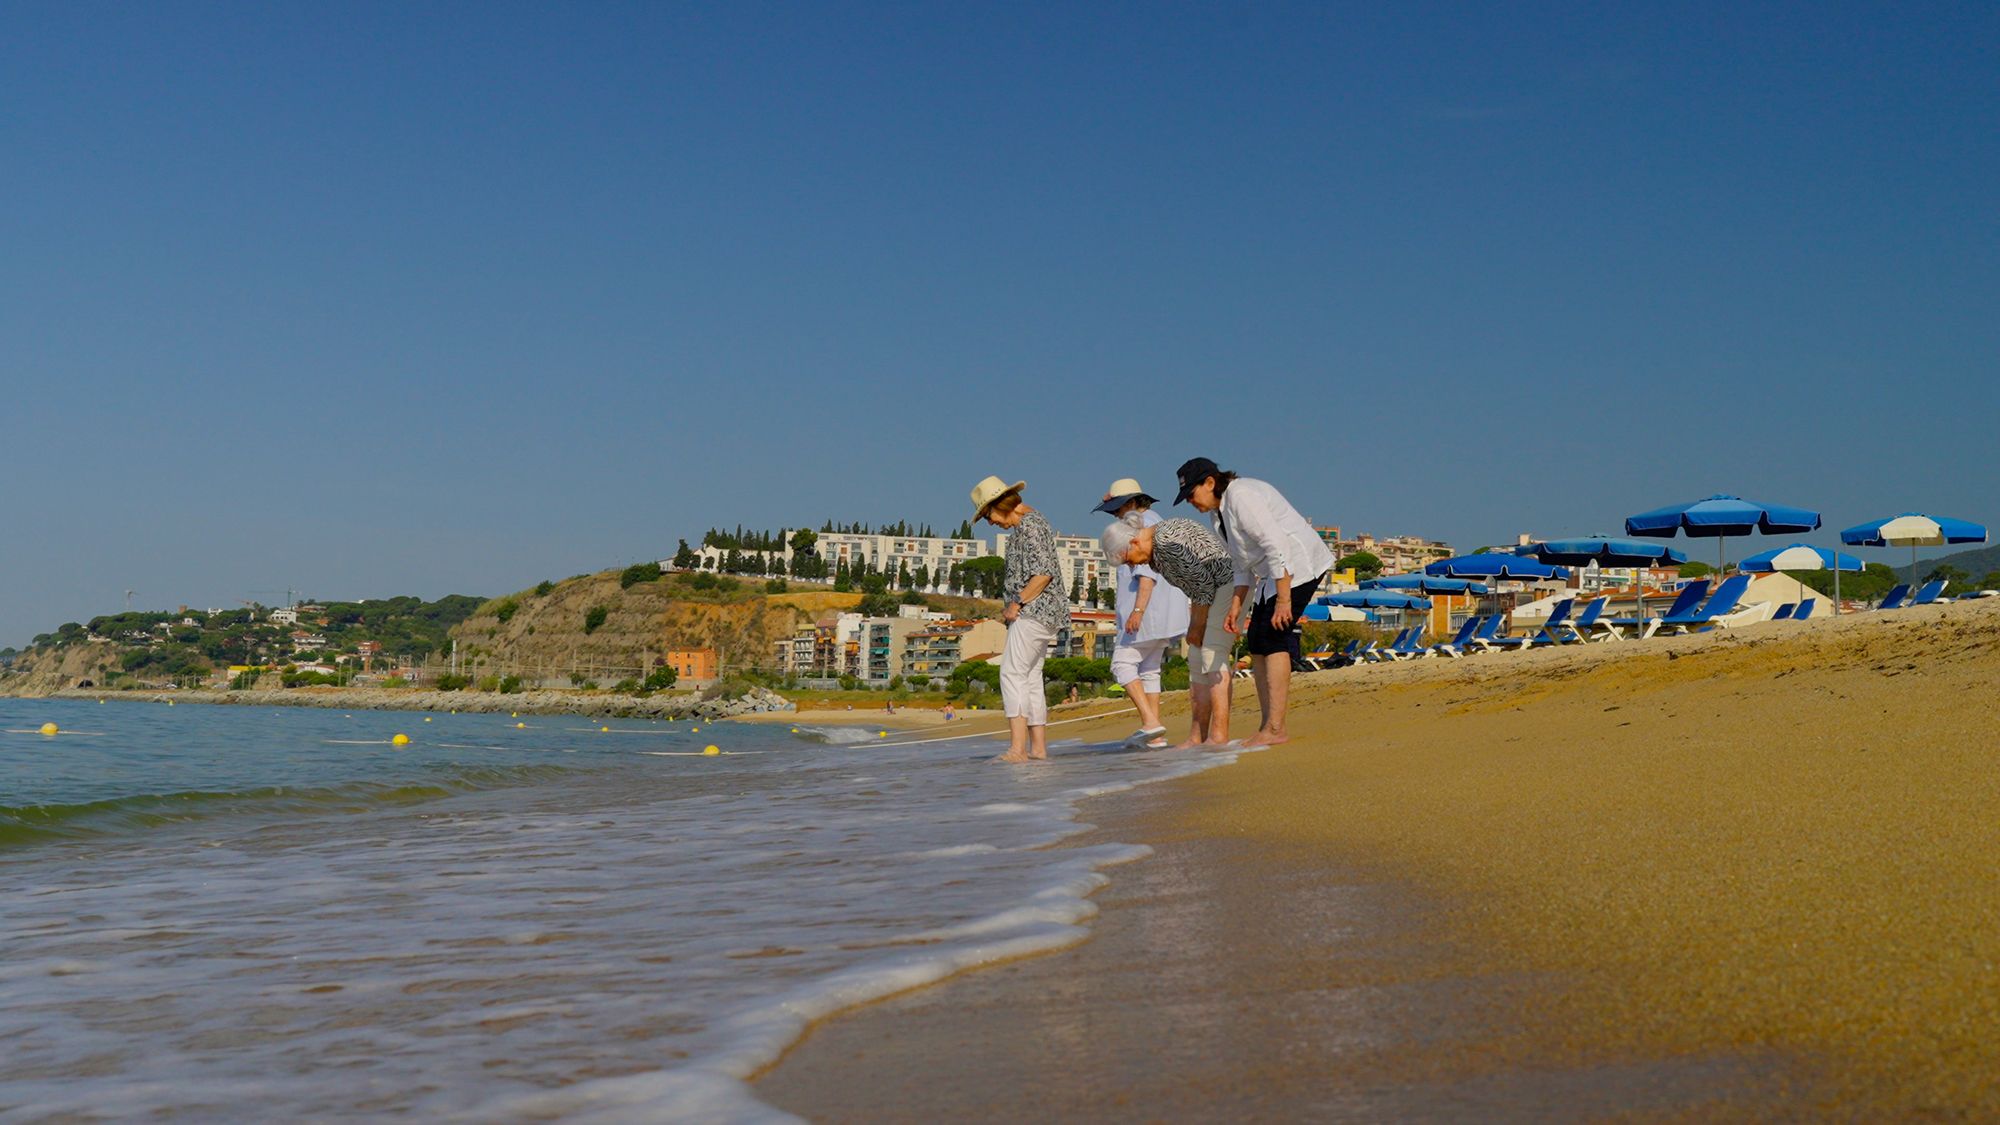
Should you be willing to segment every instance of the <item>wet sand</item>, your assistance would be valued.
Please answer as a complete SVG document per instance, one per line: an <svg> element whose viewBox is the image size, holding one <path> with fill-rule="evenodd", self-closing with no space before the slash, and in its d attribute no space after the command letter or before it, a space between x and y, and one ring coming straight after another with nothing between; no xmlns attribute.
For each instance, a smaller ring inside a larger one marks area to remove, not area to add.
<svg viewBox="0 0 2000 1125"><path fill-rule="evenodd" d="M1994 1118L2000 1111L2000 746L1992 698L2000 686L2000 605L1979 603L1650 642L1335 671L1297 679L1296 742L1223 769L1086 808L1106 837L1154 844L1154 858L1116 871L1092 939L1077 949L974 973L828 1021L758 1083L761 1097L816 1120L1060 1117L1461 1119Z"/></svg>

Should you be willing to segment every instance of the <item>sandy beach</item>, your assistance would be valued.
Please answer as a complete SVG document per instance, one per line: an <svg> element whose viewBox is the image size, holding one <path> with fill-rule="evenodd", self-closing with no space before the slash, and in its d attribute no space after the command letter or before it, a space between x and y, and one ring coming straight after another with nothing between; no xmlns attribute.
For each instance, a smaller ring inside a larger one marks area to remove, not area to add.
<svg viewBox="0 0 2000 1125"><path fill-rule="evenodd" d="M827 1021L759 1082L760 1096L815 1120L1007 1119L1032 1115L1132 1119L1454 1118L1458 1119L1993 1118L2000 1106L1991 1075L2000 1060L2000 785L1991 693L2000 685L2000 604L1977 603L1632 643L1332 671L1295 680L1295 742L1227 768L1088 806L1099 839L1142 840L1157 854L1115 873L1090 941L1064 952L976 972Z"/></svg>

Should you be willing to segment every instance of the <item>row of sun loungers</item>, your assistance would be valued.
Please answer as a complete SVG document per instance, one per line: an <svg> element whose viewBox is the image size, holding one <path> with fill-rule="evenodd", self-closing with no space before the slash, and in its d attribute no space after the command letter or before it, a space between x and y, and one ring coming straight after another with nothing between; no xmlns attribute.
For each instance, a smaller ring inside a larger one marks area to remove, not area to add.
<svg viewBox="0 0 2000 1125"><path fill-rule="evenodd" d="M1540 630L1522 637L1499 635L1502 615L1476 616L1463 621L1450 640L1426 645L1421 625L1405 628L1386 644L1356 640L1337 650L1329 648L1304 655L1302 664L1310 671L1363 663L1388 663L1432 656L1455 658L1486 651L1521 651L1561 645L1649 638L1658 635L1678 635L1763 621L1803 621L1811 617L1818 603L1816 598L1774 607L1768 603L1738 604L1752 579L1748 574L1736 574L1712 589L1710 579L1697 579L1685 585L1663 614L1636 618L1603 618L1609 598L1599 597L1575 611L1576 599L1558 601ZM1911 594L1907 583L1894 588L1878 607L1886 611L1932 604L1941 601L1946 582L1934 579Z"/></svg>

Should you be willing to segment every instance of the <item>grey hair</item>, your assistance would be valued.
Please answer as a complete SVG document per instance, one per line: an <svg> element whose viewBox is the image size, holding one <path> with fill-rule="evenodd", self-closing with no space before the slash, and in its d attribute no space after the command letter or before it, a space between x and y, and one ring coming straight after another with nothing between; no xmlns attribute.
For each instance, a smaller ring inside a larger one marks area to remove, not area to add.
<svg viewBox="0 0 2000 1125"><path fill-rule="evenodd" d="M1126 554L1140 530L1136 523L1128 518L1112 522L1101 535L1100 543L1108 563L1114 567L1124 564Z"/></svg>

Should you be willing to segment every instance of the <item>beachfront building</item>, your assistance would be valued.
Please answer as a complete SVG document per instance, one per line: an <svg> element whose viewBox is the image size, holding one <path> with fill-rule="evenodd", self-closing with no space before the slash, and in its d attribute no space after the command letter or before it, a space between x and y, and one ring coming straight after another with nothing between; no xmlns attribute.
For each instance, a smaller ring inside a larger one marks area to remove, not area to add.
<svg viewBox="0 0 2000 1125"><path fill-rule="evenodd" d="M866 618L860 624L858 648L859 664L856 675L871 687L886 687L891 679L901 675L908 636L924 629L928 623L920 619L892 616Z"/></svg>
<svg viewBox="0 0 2000 1125"><path fill-rule="evenodd" d="M1382 561L1382 574L1416 573L1432 562L1452 557L1454 551L1448 544L1412 536L1378 537L1364 532L1350 537L1344 536L1339 526L1316 526L1315 530L1337 560L1358 552L1368 552Z"/></svg>
<svg viewBox="0 0 2000 1125"><path fill-rule="evenodd" d="M1115 612L1101 609L1076 609L1071 612L1068 628L1059 632L1056 644L1052 645L1051 655L1108 660L1111 656L1120 632Z"/></svg>
<svg viewBox="0 0 2000 1125"><path fill-rule="evenodd" d="M668 649L658 663L673 668L677 676L677 683L685 684L689 682L697 683L714 681L719 675L719 659L715 650L707 648Z"/></svg>
<svg viewBox="0 0 2000 1125"><path fill-rule="evenodd" d="M962 662L996 657L1005 646L1006 627L1001 621L989 620L948 620L931 623L906 637L901 673L906 680L929 680L942 683Z"/></svg>

